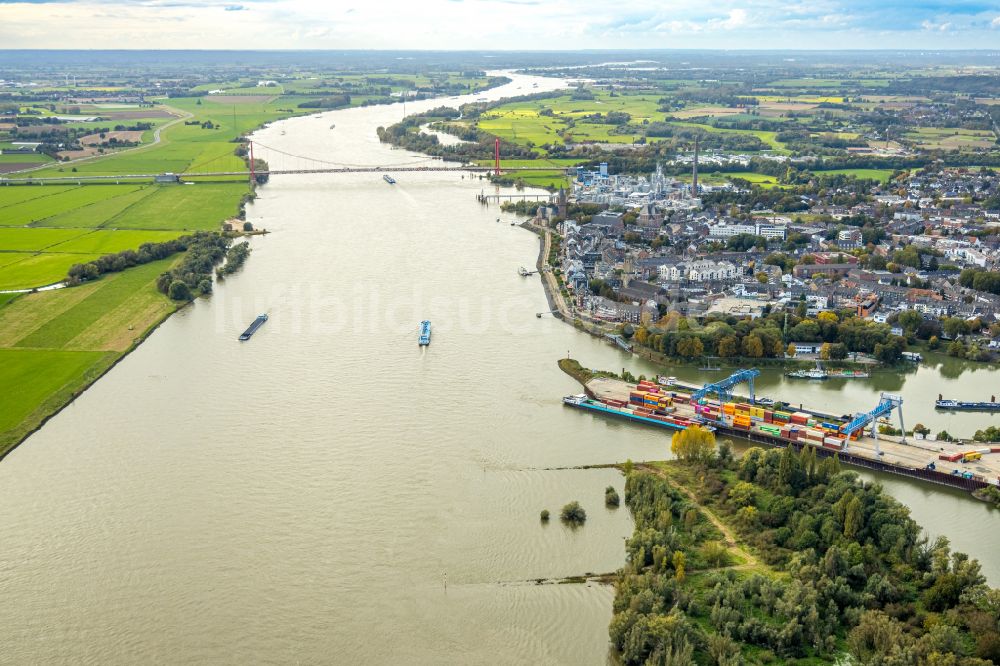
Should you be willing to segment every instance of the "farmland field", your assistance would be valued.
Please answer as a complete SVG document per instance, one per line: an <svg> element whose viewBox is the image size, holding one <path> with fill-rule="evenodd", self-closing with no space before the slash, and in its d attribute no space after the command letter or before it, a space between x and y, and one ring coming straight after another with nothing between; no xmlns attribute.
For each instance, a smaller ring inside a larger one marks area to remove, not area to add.
<svg viewBox="0 0 1000 666"><path fill-rule="evenodd" d="M517 144L526 145L561 144L565 143L560 134L564 132L574 142L619 143L631 143L640 137L642 133L612 134L616 126L602 122L588 122L587 116L612 112L624 112L630 115L632 123L641 123L647 120L662 120L665 114L657 110L656 95L612 95L606 92L598 92L593 100L577 100L568 95L547 99L511 103L484 113L478 122L480 129Z"/></svg>
<svg viewBox="0 0 1000 666"><path fill-rule="evenodd" d="M0 187L0 220L3 220L2 213L5 208L27 200L37 199L62 193L79 187L75 185L47 185L45 186L8 186Z"/></svg>
<svg viewBox="0 0 1000 666"><path fill-rule="evenodd" d="M89 185L91 186L78 187L54 194L50 194L3 207L2 226L21 226L40 222L58 214L72 210L103 200L138 190L141 186L135 185ZM4 201L0 195L0 205ZM3 188L4 190L21 188Z"/></svg>
<svg viewBox="0 0 1000 666"><path fill-rule="evenodd" d="M22 295L14 299L0 300L0 383L18 390L4 392L0 397L0 453L5 451L49 414L60 407L99 376L153 326L178 306L155 290L155 278L174 262L167 259L106 276L78 287Z"/></svg>
<svg viewBox="0 0 1000 666"><path fill-rule="evenodd" d="M0 164L4 163L43 164L47 162L51 162L52 158L44 154L37 153L23 154L14 154L2 153L0 156Z"/></svg>
<svg viewBox="0 0 1000 666"><path fill-rule="evenodd" d="M839 174L851 176L861 179L867 179L876 180L887 183L893 172L891 169L837 169L835 170L818 170L814 172L818 175L835 175Z"/></svg>
<svg viewBox="0 0 1000 666"><path fill-rule="evenodd" d="M83 233L77 232L77 237L47 248L50 253L81 253L110 254L129 249L134 249L145 243L158 243L174 239L186 233L182 231L95 230L91 232Z"/></svg>
<svg viewBox="0 0 1000 666"><path fill-rule="evenodd" d="M501 164L502 169L523 166L537 167L554 166L553 171L512 172L507 175L516 180L520 180L529 186L557 189L561 187L569 187L569 181L564 169L583 163L579 159L571 158L560 158L556 159L522 160L504 160ZM480 160L479 164L483 166L491 166L492 162Z"/></svg>
<svg viewBox="0 0 1000 666"><path fill-rule="evenodd" d="M905 138L915 142L918 146L928 149L958 150L963 148L976 149L989 148L995 144L996 136L991 132L983 130L969 130L957 128L943 128L921 127L915 131L906 133Z"/></svg>
<svg viewBox="0 0 1000 666"><path fill-rule="evenodd" d="M74 229L20 228L0 228L0 247L4 251L40 251L55 245L62 243L86 233L86 231Z"/></svg>
<svg viewBox="0 0 1000 666"><path fill-rule="evenodd" d="M745 180L753 184L765 187L772 187L779 186L777 178L769 175L753 172L720 172L715 175L729 179L737 178Z"/></svg>
<svg viewBox="0 0 1000 666"><path fill-rule="evenodd" d="M66 277L68 269L74 264L87 262L96 259L99 255L95 254L3 253L2 257L18 256L16 260L0 267L0 290L28 289L55 283Z"/></svg>
<svg viewBox="0 0 1000 666"><path fill-rule="evenodd" d="M150 229L157 230L180 229L194 230L203 229L219 229L223 220L237 214L240 198L247 188L246 183L203 183L189 186L177 185L162 188L130 208L127 213L114 219L112 226L119 229Z"/></svg>
<svg viewBox="0 0 1000 666"><path fill-rule="evenodd" d="M0 384L15 390L5 390L0 397L0 451L10 444L10 433L23 423L38 422L41 416L31 419L33 412L48 411L46 402L64 394L68 398L71 392L70 387L77 384L81 376L111 354L95 351L64 351L9 349L0 349ZM51 409L57 408L59 404L52 404Z"/></svg>
<svg viewBox="0 0 1000 666"><path fill-rule="evenodd" d="M14 343L18 347L45 348L77 348L78 344L71 344L74 339L105 318L111 315L141 288L150 287L146 291L152 298L141 298L140 310L147 302L158 302L165 306L173 306L170 302L156 291L153 285L154 280L169 264L171 260L162 260L119 273L108 275L95 283L96 287L83 299ZM89 348L99 347L108 343L108 339L102 339L97 335L91 335L91 344L84 345ZM25 304L29 306L30 300L25 298Z"/></svg>
<svg viewBox="0 0 1000 666"><path fill-rule="evenodd" d="M114 222L121 216L126 215L129 208L155 193L159 186L149 185L135 190L114 196L49 217L34 226L41 227L79 227L92 228L104 226L114 226Z"/></svg>
<svg viewBox="0 0 1000 666"><path fill-rule="evenodd" d="M769 87L786 88L800 88L804 89L825 88L836 88L841 86L841 81L836 79L806 78L800 78L796 79L784 79L773 81L767 84Z"/></svg>
<svg viewBox="0 0 1000 666"><path fill-rule="evenodd" d="M789 152L784 144L776 140L777 133L772 131L754 130L746 130L722 128L717 128L709 125L687 122L680 122L674 121L669 124L678 126L698 128L708 132L719 133L742 134L755 136L764 143L769 145L773 151L778 154L788 154Z"/></svg>

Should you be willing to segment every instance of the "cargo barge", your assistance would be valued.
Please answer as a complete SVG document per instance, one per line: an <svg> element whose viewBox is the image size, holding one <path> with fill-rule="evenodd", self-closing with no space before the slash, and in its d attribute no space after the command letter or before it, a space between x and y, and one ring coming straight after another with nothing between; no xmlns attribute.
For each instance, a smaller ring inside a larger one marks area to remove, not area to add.
<svg viewBox="0 0 1000 666"><path fill-rule="evenodd" d="M939 398L935 403L935 408L941 410L966 411L981 411L985 412L1000 411L1000 404L994 401L988 402L983 402L961 401Z"/></svg>
<svg viewBox="0 0 1000 666"><path fill-rule="evenodd" d="M738 438L765 445L799 450L810 449L818 457L839 457L841 462L876 471L890 473L973 492L989 485L997 486L1000 476L997 459L1000 455L1000 446L974 449L940 442L925 444L887 437L880 442L866 433L879 425L882 416L899 406L883 394L878 407L866 413L838 417L800 406L798 410L752 403L733 396L720 400L678 392L672 389L683 384L675 379L639 380L638 385L611 378L595 377L584 383L587 393L592 399L581 405L583 396L570 396L564 402L580 408L633 418L628 414L621 414L626 405L638 410L668 411L671 417L714 430L717 436Z"/></svg>
<svg viewBox="0 0 1000 666"><path fill-rule="evenodd" d="M808 447L814 450L819 457L837 456L842 462L872 470L914 478L971 492L989 485L985 477L970 470L953 469L949 472L939 470L933 461L914 465L883 460L876 449L874 458L869 451L856 451L851 447L863 434L863 430L847 436L842 432L843 424L830 420L821 420L808 411L784 411L764 409L741 402L720 402L703 400L692 404L699 418L716 429L718 435L728 435L776 447L791 447L798 451ZM967 463L980 460L985 452L1000 453L1000 446L966 451L955 454L938 454L939 461Z"/></svg>
<svg viewBox="0 0 1000 666"><path fill-rule="evenodd" d="M632 409L622 401L607 400L603 401L590 399L586 394L564 396L563 403L569 406L627 419L677 431L685 429L693 425L698 425L707 430L714 431L714 427L701 424L692 420L651 409L639 411L643 408Z"/></svg>
<svg viewBox="0 0 1000 666"><path fill-rule="evenodd" d="M252 335L268 320L268 314L260 314L251 324L239 337L239 341L244 341L249 340Z"/></svg>
<svg viewBox="0 0 1000 666"><path fill-rule="evenodd" d="M425 320L421 322L419 337L418 340L419 346L427 346L430 344L431 336L431 321Z"/></svg>

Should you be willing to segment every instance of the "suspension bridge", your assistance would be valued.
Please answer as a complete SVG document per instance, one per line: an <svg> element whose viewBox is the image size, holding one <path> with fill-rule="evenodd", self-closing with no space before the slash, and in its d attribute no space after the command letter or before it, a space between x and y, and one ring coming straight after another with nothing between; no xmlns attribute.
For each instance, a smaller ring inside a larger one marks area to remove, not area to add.
<svg viewBox="0 0 1000 666"><path fill-rule="evenodd" d="M354 164L295 154L255 142L248 142L248 159L232 155L219 156L187 167L181 172L143 172L129 173L77 172L65 175L35 177L28 173L14 173L0 177L0 185L13 185L57 183L157 181L171 182L195 179L202 180L217 178L230 179L236 177L248 178L252 183L261 177L284 175L378 173L442 173L495 174L518 172L551 172L565 170L557 166L501 166L499 139L495 143L494 165L490 166L472 164L450 165L434 157L423 157L409 162L374 165ZM257 169L258 159L268 166ZM45 165L49 168L56 165Z"/></svg>

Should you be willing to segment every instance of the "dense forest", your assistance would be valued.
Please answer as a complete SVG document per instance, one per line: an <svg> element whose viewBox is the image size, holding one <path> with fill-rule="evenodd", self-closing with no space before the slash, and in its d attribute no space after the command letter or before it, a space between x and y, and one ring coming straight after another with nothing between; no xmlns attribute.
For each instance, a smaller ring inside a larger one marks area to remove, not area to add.
<svg viewBox="0 0 1000 666"><path fill-rule="evenodd" d="M889 666L929 665L984 666L1000 660L1000 591L987 588L977 562L950 550L947 539L927 540L905 507L886 494L878 484L861 482L854 473L841 471L837 458L816 458L816 449L751 449L735 461L726 442L717 454L634 469L626 464L625 500L635 518L634 535L627 541L628 563L620 573L609 632L613 644L625 664L801 664L850 663Z"/></svg>

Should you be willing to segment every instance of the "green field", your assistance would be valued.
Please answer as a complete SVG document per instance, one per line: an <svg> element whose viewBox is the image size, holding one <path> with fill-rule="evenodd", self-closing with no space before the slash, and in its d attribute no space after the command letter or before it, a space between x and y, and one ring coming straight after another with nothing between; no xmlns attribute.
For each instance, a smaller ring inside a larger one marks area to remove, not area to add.
<svg viewBox="0 0 1000 666"><path fill-rule="evenodd" d="M113 354L95 351L64 351L9 349L0 349L0 385L8 388L0 394L0 453L12 443L10 432L21 432L18 427L25 423L36 423L41 420L39 412L58 408L72 393L73 387L78 385L79 379L100 362Z"/></svg>
<svg viewBox="0 0 1000 666"><path fill-rule="evenodd" d="M803 78L796 79L784 79L773 81L766 85L779 88L799 88L804 89L827 88L836 88L841 87L842 83L839 79Z"/></svg>
<svg viewBox="0 0 1000 666"><path fill-rule="evenodd" d="M918 147L929 149L951 150L970 149L986 149L995 146L996 137L992 132L981 130L970 130L958 128L943 128L921 127L916 130L905 134L904 138L914 142Z"/></svg>
<svg viewBox="0 0 1000 666"><path fill-rule="evenodd" d="M582 163L579 159L571 158L560 158L556 159L522 160L504 160L500 163L502 168L510 168L522 166L539 167L552 166L556 168L552 171L507 172L507 176L514 179L523 181L525 185L542 188L558 189L560 187L569 187L569 179L566 175L565 169ZM492 166L492 161L479 161L480 166Z"/></svg>
<svg viewBox="0 0 1000 666"><path fill-rule="evenodd" d="M477 123L480 129L508 141L522 145L564 144L568 142L560 135L564 133L569 142L588 143L631 143L643 136L640 132L617 134L615 125L587 121L585 117L614 111L628 113L633 124L640 124L644 121L663 120L665 114L657 110L657 96L652 94L640 95L616 95L600 90L593 100L575 100L568 94L556 98L522 102L514 102L484 113ZM541 111L551 111L551 115L543 115Z"/></svg>
<svg viewBox="0 0 1000 666"><path fill-rule="evenodd" d="M240 198L247 189L247 184L241 183L200 183L196 185L173 185L160 188L128 209L127 213L116 216L108 223L109 227L120 229L141 229L164 230L174 229L191 230L216 230L221 228L221 222L236 215Z"/></svg>
<svg viewBox="0 0 1000 666"><path fill-rule="evenodd" d="M777 154L791 154L785 145L776 139L777 133L773 131L753 130L746 130L723 128L719 128L703 124L689 122L671 121L671 125L687 127L698 128L708 132L751 135L756 137L769 146L772 151Z"/></svg>
<svg viewBox="0 0 1000 666"><path fill-rule="evenodd" d="M75 189L79 186L73 185L56 185L34 186L29 187L25 186L12 186L6 185L0 188L0 220L3 220L2 213L5 208L24 201L42 198L43 197L62 193L68 190Z"/></svg>
<svg viewBox="0 0 1000 666"><path fill-rule="evenodd" d="M13 298L0 296L0 386L17 388L0 394L0 456L24 435L103 373L108 367L178 305L155 290L155 278L172 264L173 259L167 259L106 276L78 287L23 295Z"/></svg>
<svg viewBox="0 0 1000 666"><path fill-rule="evenodd" d="M0 396L0 456L38 424L93 381L178 305L155 290L155 279L177 258L172 258L109 275L76 287L20 295L0 294L0 385L17 388ZM162 242L194 229L219 229L224 220L237 215L241 200L248 192L247 179L237 176L193 185L105 184L0 187L0 289L31 289L65 279L69 266L151 242ZM190 126L171 118L156 118L154 125L173 124L162 130L160 143L63 165L56 163L31 173L32 177L134 173L241 171L246 165L235 153L235 137L264 123L293 115L300 98L262 96L259 100L200 102L197 97L168 100L178 120L191 113ZM213 129L201 126L211 121Z"/></svg>
<svg viewBox="0 0 1000 666"><path fill-rule="evenodd" d="M753 172L720 172L715 175L728 179L739 178L759 186L767 188L778 187L789 187L784 185L780 185L776 177L764 174Z"/></svg>
<svg viewBox="0 0 1000 666"><path fill-rule="evenodd" d="M817 170L813 172L819 175L836 175L838 174L852 176L859 179L867 179L876 180L884 183L888 182L893 172L891 169L837 169L833 170Z"/></svg>
<svg viewBox="0 0 1000 666"><path fill-rule="evenodd" d="M83 207L93 203L139 190L140 185L89 185L70 189L56 193L48 193L46 188L38 188L38 192L44 196L5 206L4 195L7 190L19 190L14 187L0 188L0 206L3 206L2 226L22 226L42 222L53 216Z"/></svg>
<svg viewBox="0 0 1000 666"><path fill-rule="evenodd" d="M101 255L117 253L124 250L136 248L145 243L155 243L164 242L184 235L185 231L170 231L96 230L90 232L79 234L72 239L49 247L48 251L52 253L88 253Z"/></svg>
<svg viewBox="0 0 1000 666"><path fill-rule="evenodd" d="M18 252L33 251L37 252L77 237L83 235L87 231L78 229L16 228L6 228L0 227L0 247L5 251L14 251Z"/></svg>
<svg viewBox="0 0 1000 666"><path fill-rule="evenodd" d="M48 155L35 153L29 154L0 154L0 164L6 163L25 164L41 164L53 161Z"/></svg>
<svg viewBox="0 0 1000 666"><path fill-rule="evenodd" d="M130 298L140 289L151 284L159 274L163 272L169 264L171 260L164 260L135 268L121 273L109 275L95 283L96 287L82 300L76 303L53 319L40 326L15 342L13 346L17 347L57 349L78 346L70 343L75 339ZM161 295L155 294L154 299L158 301L165 300Z"/></svg>
<svg viewBox="0 0 1000 666"><path fill-rule="evenodd" d="M70 267L77 263L84 263L96 259L99 255L94 254L22 253L6 253L2 256L7 257L18 256L16 260L0 267L0 290L8 290L29 289L56 283L65 278Z"/></svg>
<svg viewBox="0 0 1000 666"><path fill-rule="evenodd" d="M156 193L161 186L150 185L120 194L46 218L34 226L59 227L73 227L94 228L107 225L114 226L114 221L127 214L131 207L146 198Z"/></svg>

